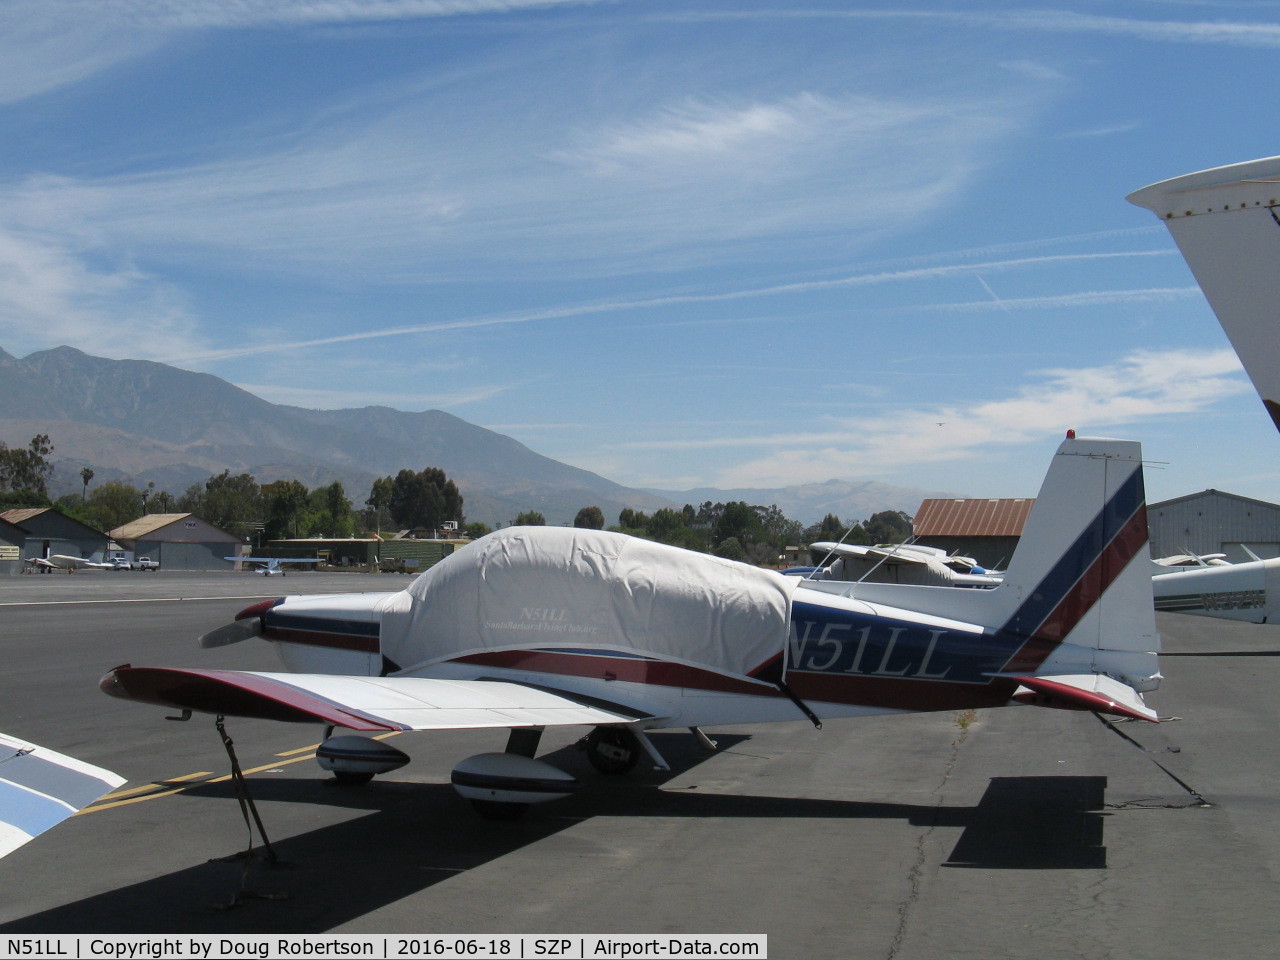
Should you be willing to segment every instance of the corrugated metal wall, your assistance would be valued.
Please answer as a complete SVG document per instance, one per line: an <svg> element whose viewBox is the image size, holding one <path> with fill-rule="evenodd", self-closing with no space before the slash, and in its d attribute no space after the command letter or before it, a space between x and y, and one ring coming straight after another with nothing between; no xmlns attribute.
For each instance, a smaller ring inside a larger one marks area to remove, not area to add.
<svg viewBox="0 0 1280 960"><path fill-rule="evenodd" d="M1280 505L1210 490L1202 493L1148 506L1148 519L1151 535L1152 556L1156 558L1182 553L1206 554L1224 552L1232 562L1250 559L1239 546L1246 543L1260 556L1280 556Z"/></svg>

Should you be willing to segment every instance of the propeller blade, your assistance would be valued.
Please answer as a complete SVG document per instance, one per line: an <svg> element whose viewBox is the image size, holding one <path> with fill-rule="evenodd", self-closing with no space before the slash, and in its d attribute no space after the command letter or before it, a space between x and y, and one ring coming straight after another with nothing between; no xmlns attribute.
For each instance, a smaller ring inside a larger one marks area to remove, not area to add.
<svg viewBox="0 0 1280 960"><path fill-rule="evenodd" d="M199 638L200 646L207 649L233 644L260 635L262 631L262 622L260 618L254 618L236 621L206 633Z"/></svg>

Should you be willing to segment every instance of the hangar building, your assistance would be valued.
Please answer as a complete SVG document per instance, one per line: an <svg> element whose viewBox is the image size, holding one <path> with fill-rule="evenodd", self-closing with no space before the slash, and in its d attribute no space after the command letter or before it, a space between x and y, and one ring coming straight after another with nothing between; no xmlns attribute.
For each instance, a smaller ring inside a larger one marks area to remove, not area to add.
<svg viewBox="0 0 1280 960"><path fill-rule="evenodd" d="M987 569L1004 569L1013 553L1035 498L997 499L971 498L955 499L924 499L913 520L913 533L918 544L945 549L950 554L971 557Z"/></svg>
<svg viewBox="0 0 1280 960"><path fill-rule="evenodd" d="M238 553L241 543L239 539L190 513L150 514L110 531L110 537L135 559L144 556L159 562L160 569L203 570L229 570L225 557Z"/></svg>
<svg viewBox="0 0 1280 960"><path fill-rule="evenodd" d="M1280 557L1280 505L1212 489L1198 493L1148 505L1148 522L1150 527L1152 556L1156 558L1184 553L1200 554L1224 553L1230 563L1251 560L1245 547L1259 558Z"/></svg>
<svg viewBox="0 0 1280 960"><path fill-rule="evenodd" d="M25 529L7 520L0 519L0 575L6 575L20 573L24 565L24 550L27 540L30 535Z"/></svg>
<svg viewBox="0 0 1280 960"><path fill-rule="evenodd" d="M73 556L97 562L105 561L109 536L51 507L37 508L17 508L0 512L0 519L23 529L27 535L22 548L24 557L46 557L53 554Z"/></svg>

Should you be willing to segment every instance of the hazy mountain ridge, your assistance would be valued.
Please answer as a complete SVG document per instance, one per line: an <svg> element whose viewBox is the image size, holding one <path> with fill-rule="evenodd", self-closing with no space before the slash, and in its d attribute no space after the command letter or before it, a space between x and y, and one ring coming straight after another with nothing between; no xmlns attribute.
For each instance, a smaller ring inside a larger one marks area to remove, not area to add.
<svg viewBox="0 0 1280 960"><path fill-rule="evenodd" d="M354 504L361 507L374 479L408 468L440 467L460 485L468 519L494 524L510 522L519 512L536 508L552 523L569 523L582 506L599 505L610 524L624 507L647 511L709 500L777 504L787 516L808 524L829 512L858 520L884 508L913 512L927 493L869 482L832 481L776 490L697 490L678 492L633 489L536 453L515 440L438 410L415 413L380 407L317 411L270 403L222 379L152 361L98 359L66 345L17 359L0 348L0 441L22 447L35 433L48 433L54 445L54 496L81 490L80 468L94 469L93 485L116 479L143 488L149 481L175 494L224 470L250 473L261 483L295 478L312 487L340 480Z"/></svg>

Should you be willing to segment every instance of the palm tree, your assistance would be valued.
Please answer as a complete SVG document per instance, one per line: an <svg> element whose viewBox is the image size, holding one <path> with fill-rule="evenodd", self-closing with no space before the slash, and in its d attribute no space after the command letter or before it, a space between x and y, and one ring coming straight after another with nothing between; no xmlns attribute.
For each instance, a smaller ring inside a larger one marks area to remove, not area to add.
<svg viewBox="0 0 1280 960"><path fill-rule="evenodd" d="M83 482L82 495L82 504L87 498L87 488L90 482L93 478L95 474L94 470L86 466L79 472Z"/></svg>

